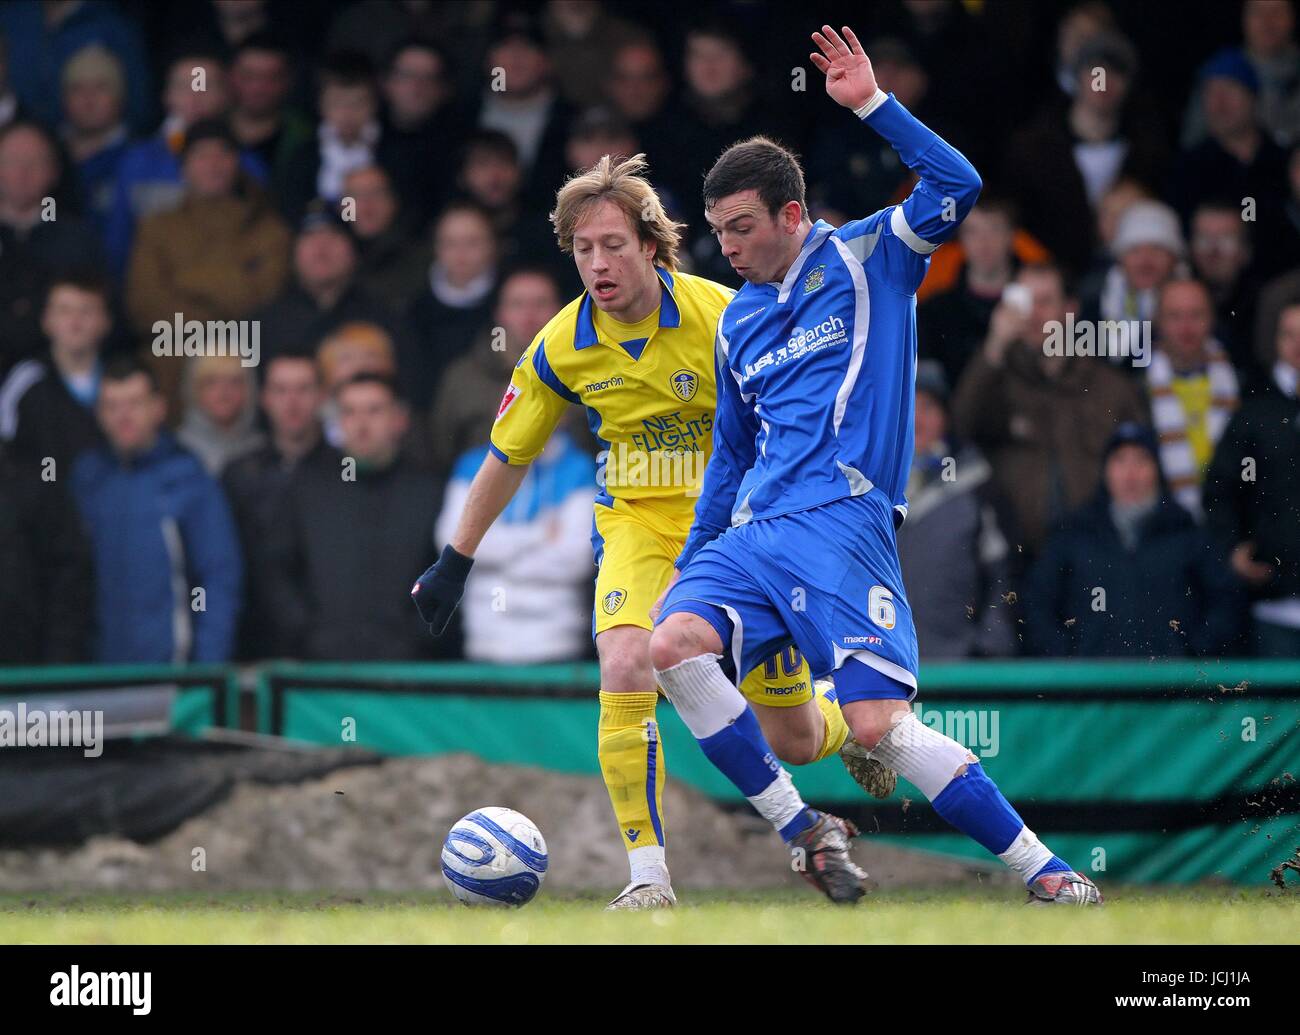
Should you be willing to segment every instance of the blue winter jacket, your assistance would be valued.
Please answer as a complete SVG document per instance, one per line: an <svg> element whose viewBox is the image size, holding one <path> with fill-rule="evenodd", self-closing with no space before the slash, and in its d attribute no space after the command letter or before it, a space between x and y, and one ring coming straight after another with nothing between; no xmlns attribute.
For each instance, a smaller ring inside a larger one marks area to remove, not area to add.
<svg viewBox="0 0 1300 1035"><path fill-rule="evenodd" d="M75 460L71 485L93 546L96 587L96 661L121 663L224 662L230 657L241 602L242 560L235 527L224 492L193 455L165 431L151 450L125 461L105 446L90 450Z"/></svg>

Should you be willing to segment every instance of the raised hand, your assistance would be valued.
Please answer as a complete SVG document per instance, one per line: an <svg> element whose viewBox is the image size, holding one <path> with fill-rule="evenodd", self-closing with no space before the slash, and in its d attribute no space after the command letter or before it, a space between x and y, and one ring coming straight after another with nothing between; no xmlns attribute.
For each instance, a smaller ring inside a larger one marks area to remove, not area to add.
<svg viewBox="0 0 1300 1035"><path fill-rule="evenodd" d="M830 25L824 25L821 32L814 32L811 37L822 53L811 53L810 58L815 67L826 75L826 92L838 103L850 109L857 109L870 100L878 88L872 65L857 37L849 27L843 27L843 39Z"/></svg>

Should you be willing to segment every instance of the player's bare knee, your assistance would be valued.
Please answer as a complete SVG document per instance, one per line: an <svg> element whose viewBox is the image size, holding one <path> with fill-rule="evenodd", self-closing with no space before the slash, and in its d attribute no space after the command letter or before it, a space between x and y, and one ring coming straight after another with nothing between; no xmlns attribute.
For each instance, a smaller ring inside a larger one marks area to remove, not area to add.
<svg viewBox="0 0 1300 1035"><path fill-rule="evenodd" d="M621 693L650 692L654 690L654 676L645 657L636 657L630 653L618 652L601 659L601 687L608 692Z"/></svg>
<svg viewBox="0 0 1300 1035"><path fill-rule="evenodd" d="M634 627L617 627L599 634L597 640L602 688L608 692L621 693L653 692L655 684L648 656L649 631Z"/></svg>
<svg viewBox="0 0 1300 1035"><path fill-rule="evenodd" d="M655 670L662 671L674 666L692 655L687 652L687 640L682 634L681 623L673 620L678 616L670 616L667 620L656 628L651 636L650 649L651 664Z"/></svg>
<svg viewBox="0 0 1300 1035"><path fill-rule="evenodd" d="M826 722L819 708L811 701L806 706L789 708L783 707L757 706L755 711L764 735L773 753L780 761L792 765L806 765L816 760L820 756L826 734Z"/></svg>
<svg viewBox="0 0 1300 1035"><path fill-rule="evenodd" d="M892 729L911 712L908 708L890 712L874 710L866 713L854 714L849 721L854 740L860 745L868 750L873 750Z"/></svg>
<svg viewBox="0 0 1300 1035"><path fill-rule="evenodd" d="M698 627L702 625L711 632L710 627L701 619L694 615L686 613L676 613L668 616L653 632L650 644L651 663L656 670L663 671L691 658L710 652Z"/></svg>
<svg viewBox="0 0 1300 1035"><path fill-rule="evenodd" d="M869 750L873 749L888 731L888 727L882 726L879 722L872 720L861 720L850 724L854 741L863 747Z"/></svg>
<svg viewBox="0 0 1300 1035"><path fill-rule="evenodd" d="M817 759L821 746L821 735L814 735L808 731L802 731L794 735L782 735L771 745L774 752L781 761L791 765L805 765L811 763Z"/></svg>

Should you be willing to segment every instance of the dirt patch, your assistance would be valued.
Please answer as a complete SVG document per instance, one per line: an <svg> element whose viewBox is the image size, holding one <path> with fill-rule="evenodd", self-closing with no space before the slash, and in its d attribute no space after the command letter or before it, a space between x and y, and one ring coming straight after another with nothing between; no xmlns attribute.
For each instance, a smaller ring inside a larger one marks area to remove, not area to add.
<svg viewBox="0 0 1300 1035"><path fill-rule="evenodd" d="M484 805L506 805L532 817L546 837L551 857L546 886L558 889L618 888L626 881L626 862L602 781L597 777L559 774L540 769L492 764L465 753L432 757L389 759L378 765L350 768L295 785L269 786L241 783L227 799L153 843L144 845L119 837L98 837L73 850L13 850L0 852L0 886L8 890L205 890L222 889L351 890L411 890L443 887L437 858L447 829L464 814ZM778 839L758 816L725 809L680 783L668 783L664 810L670 836L669 859L676 887L745 889L800 884ZM854 854L881 888L997 880L1013 885L1016 880L995 863L980 868L886 846L867 837L860 840ZM207 870L195 869L196 849L203 849Z"/></svg>

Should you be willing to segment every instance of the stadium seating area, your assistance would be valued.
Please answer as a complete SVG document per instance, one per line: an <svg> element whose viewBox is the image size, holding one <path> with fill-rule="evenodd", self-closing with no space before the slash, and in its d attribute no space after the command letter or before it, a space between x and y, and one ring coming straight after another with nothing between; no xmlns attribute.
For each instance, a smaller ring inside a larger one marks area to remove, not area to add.
<svg viewBox="0 0 1300 1035"><path fill-rule="evenodd" d="M536 333L582 286L551 232L547 210L564 178L607 154L647 154L654 184L688 231L689 270L737 286L703 220L700 180L721 149L761 132L803 155L813 215L840 224L901 200L913 182L890 148L827 100L809 62L804 5L727 2L430 2L386 0L0 4L0 664L447 660L561 662L591 657L590 515L598 451L581 414L554 439L476 565L455 636L430 638L405 592L440 549L479 461L510 369ZM1300 656L1300 32L1293 0L1189 1L1175 28L1166 5L885 0L869 5L829 2L814 18L851 18L885 88L974 162L986 188L955 240L938 249L919 295L916 454L899 546L924 658ZM542 541L553 551L550 577L521 576L512 559ZM217 332L232 354L186 355L187 341L210 353ZM1079 345L1105 334L1119 355Z"/></svg>

